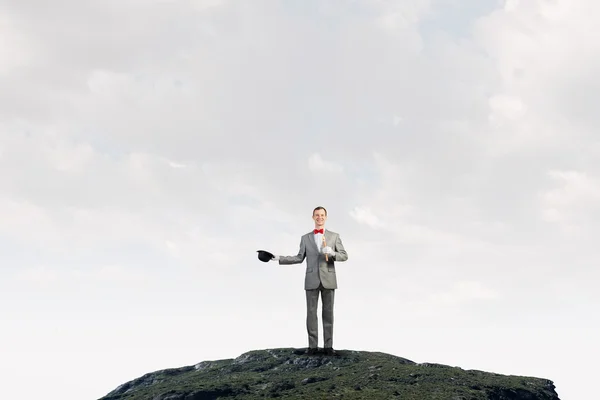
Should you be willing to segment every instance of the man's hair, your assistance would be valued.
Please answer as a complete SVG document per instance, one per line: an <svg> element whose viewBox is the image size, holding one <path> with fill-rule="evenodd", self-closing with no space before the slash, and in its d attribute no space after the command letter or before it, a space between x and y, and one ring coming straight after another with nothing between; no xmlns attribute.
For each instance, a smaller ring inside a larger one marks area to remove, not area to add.
<svg viewBox="0 0 600 400"><path fill-rule="evenodd" d="M324 210L326 216L327 215L327 211L324 207L320 206L316 207L313 211L313 216L315 212L315 211L323 209L321 210Z"/></svg>

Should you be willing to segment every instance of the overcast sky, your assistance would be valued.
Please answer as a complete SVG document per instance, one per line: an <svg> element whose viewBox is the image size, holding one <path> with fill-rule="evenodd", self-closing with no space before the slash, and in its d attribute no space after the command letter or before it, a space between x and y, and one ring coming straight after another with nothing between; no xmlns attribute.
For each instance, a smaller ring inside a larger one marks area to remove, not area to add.
<svg viewBox="0 0 600 400"><path fill-rule="evenodd" d="M5 398L78 400L99 398L125 382L152 371L238 356L255 348L306 347L304 265L286 266L258 261L255 250L266 249L282 255L296 255L301 235L312 229L311 210L321 204L330 212L326 227L340 234L350 259L338 265L333 348L385 352L413 360L554 380L560 399L583 400L595 389L599 349L600 119L598 115L600 55L599 2L595 0L288 0L284 1L180 0L0 0L0 374Z"/></svg>

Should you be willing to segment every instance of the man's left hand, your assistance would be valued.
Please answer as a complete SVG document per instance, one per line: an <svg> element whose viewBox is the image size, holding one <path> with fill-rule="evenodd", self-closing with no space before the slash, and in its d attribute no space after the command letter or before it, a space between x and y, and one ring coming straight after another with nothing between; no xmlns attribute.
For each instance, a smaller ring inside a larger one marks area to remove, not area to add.
<svg viewBox="0 0 600 400"><path fill-rule="evenodd" d="M323 254L334 255L335 253L331 247L329 246L327 246L322 249Z"/></svg>

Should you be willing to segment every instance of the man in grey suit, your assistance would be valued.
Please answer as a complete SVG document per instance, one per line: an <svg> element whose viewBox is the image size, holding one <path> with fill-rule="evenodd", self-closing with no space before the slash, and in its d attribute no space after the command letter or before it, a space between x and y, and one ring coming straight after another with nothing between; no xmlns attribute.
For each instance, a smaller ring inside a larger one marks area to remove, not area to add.
<svg viewBox="0 0 600 400"><path fill-rule="evenodd" d="M337 287L335 261L341 262L347 260L348 256L338 233L333 232L324 228L327 217L326 208L318 206L313 211L313 218L315 225L315 229L301 237L298 255L292 256L274 256L272 260L279 261L279 265L300 264L306 259L307 263L305 279L305 285L307 308L307 328L309 343L307 354L316 354L318 347L318 325L317 310L319 295L321 293L322 303L322 313L325 354L334 355L333 344L333 320L334 292Z"/></svg>

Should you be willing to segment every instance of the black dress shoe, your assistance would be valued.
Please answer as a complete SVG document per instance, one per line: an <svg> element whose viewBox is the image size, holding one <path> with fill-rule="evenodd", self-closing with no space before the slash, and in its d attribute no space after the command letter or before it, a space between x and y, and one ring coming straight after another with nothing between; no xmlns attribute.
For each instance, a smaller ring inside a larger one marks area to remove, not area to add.
<svg viewBox="0 0 600 400"><path fill-rule="evenodd" d="M306 352L307 355L316 355L317 353L317 348L308 348Z"/></svg>
<svg viewBox="0 0 600 400"><path fill-rule="evenodd" d="M333 348L325 348L324 351L325 349L325 354L329 356L333 356L336 355L336 354Z"/></svg>

